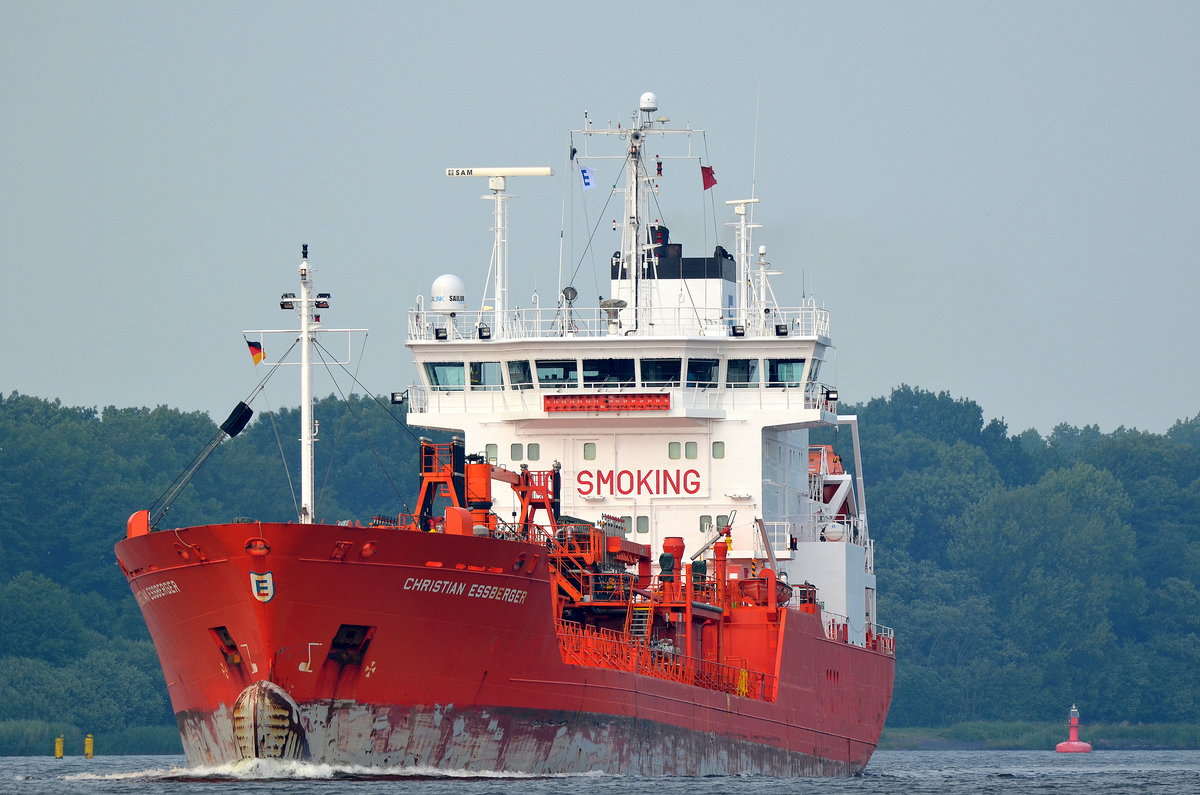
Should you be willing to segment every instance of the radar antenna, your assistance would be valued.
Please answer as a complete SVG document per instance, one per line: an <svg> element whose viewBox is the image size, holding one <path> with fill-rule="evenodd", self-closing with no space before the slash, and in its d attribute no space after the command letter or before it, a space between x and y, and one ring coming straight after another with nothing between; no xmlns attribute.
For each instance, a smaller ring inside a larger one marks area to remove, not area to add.
<svg viewBox="0 0 1200 795"><path fill-rule="evenodd" d="M495 264L495 274L493 335L498 338L508 338L506 303L508 280L507 200L514 197L506 192L506 178L512 176L553 176L553 170L549 167L489 167L485 168L446 168L446 177L488 177L488 185L491 195L482 196L483 199L493 198L495 204L494 211L495 222L493 229L495 235L493 253Z"/></svg>

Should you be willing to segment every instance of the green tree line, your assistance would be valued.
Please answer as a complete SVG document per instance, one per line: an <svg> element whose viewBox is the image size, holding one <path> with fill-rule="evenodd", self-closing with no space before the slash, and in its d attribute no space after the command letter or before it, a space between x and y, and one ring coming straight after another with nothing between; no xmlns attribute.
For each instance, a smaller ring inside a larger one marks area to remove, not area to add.
<svg viewBox="0 0 1200 795"><path fill-rule="evenodd" d="M219 430L207 414L166 408L80 408L15 393L0 397L0 753L25 751L31 720L49 732L51 723L102 736L174 723L157 656L127 584L116 565L112 546L123 537L128 515L155 502ZM314 411L321 421L321 467L316 474L319 514L324 520L361 519L406 512L417 487L417 439L394 408L368 397L352 396L345 401L332 397L318 401ZM182 526L243 518L285 521L296 517L298 409L286 409L258 417L242 434L221 444L172 507L162 526Z"/></svg>
<svg viewBox="0 0 1200 795"><path fill-rule="evenodd" d="M1044 437L1031 430L1012 436L998 419L985 423L979 404L902 385L887 396L841 410L860 416L868 514L875 543L881 620L897 632L897 676L889 726L939 726L980 720L1003 721L1059 719L1074 702L1091 722L1194 722L1200 705L1200 415L1176 423L1164 435L1122 428L1103 435L1095 425L1078 428L1063 424ZM848 440L827 434L839 447Z"/></svg>
<svg viewBox="0 0 1200 795"><path fill-rule="evenodd" d="M972 401L904 386L883 397L841 411L859 414L869 512L876 549L880 618L897 632L897 679L889 726L939 726L972 721L1059 720L1076 702L1090 721L1194 722L1200 694L1200 416L1178 422L1164 434L1060 425L1045 437L1032 430L1013 435ZM6 752L4 727L38 721L98 734L174 724L155 653L112 551L130 513L153 503L218 430L207 414L166 408L81 408L15 393L0 397L0 753ZM407 512L417 487L416 438L395 408L361 395L342 401L330 396L315 406L322 425L317 483L319 518L330 520ZM296 409L258 416L243 434L222 444L173 507L163 524L177 526L239 518L285 520L294 517ZM842 447L847 437L829 431L812 439Z"/></svg>

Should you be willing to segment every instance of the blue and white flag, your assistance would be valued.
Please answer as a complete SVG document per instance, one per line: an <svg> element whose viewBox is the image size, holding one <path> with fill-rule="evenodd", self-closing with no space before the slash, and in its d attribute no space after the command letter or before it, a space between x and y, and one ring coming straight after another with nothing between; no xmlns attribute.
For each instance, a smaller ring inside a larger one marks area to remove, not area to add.
<svg viewBox="0 0 1200 795"><path fill-rule="evenodd" d="M593 188L595 184L592 169L585 167L581 167L580 172L583 190L588 190Z"/></svg>

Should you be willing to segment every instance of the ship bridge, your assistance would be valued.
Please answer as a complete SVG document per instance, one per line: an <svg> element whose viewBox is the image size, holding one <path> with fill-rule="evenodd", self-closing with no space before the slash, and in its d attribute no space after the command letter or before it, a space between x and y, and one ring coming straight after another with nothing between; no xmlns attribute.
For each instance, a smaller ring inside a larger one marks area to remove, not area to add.
<svg viewBox="0 0 1200 795"><path fill-rule="evenodd" d="M809 428L838 426L838 393L824 373L831 346L829 311L810 298L788 307L776 301L769 277L775 274L762 246L751 246L753 198L725 201L735 215L733 254L718 245L703 256L687 257L657 217L661 162L672 135L689 141L695 130L674 130L640 117L634 127L576 130L581 145L569 168L586 177L581 160L596 157L586 144L592 137L618 145L625 183L611 192L624 198L624 210L612 227L622 241L607 263L608 296L585 308L573 286L562 287L552 306L513 307L508 299L507 179L550 175L550 168L447 169L447 177L486 176L494 205L492 275L472 311L463 279L444 273L408 313L408 347L413 353L422 383L409 388L409 424L462 433L465 450L500 468L561 469L561 512L594 521L605 515L619 519L629 540L659 548L667 537L682 537L689 551L698 551L718 534L730 533L729 555L751 572L754 566L777 560L797 583L806 580L820 588L827 608L860 629L873 619L874 574L864 512L839 489L846 474L810 468ZM646 157L647 138L658 137L653 159ZM501 517L518 506L494 505ZM679 159L696 159L690 147Z"/></svg>
<svg viewBox="0 0 1200 795"><path fill-rule="evenodd" d="M553 424L565 418L573 425L609 425L614 419L659 421L734 418L763 427L805 427L836 422L836 389L819 379L829 342L829 311L813 305L770 312L769 320L747 325L704 322L717 311L679 309L673 316L640 329L623 329L613 310L513 310L501 335L492 330L487 312L435 313L414 309L409 316L409 344L421 373L423 383L410 390L410 410L422 414L421 425L458 430L475 421Z"/></svg>

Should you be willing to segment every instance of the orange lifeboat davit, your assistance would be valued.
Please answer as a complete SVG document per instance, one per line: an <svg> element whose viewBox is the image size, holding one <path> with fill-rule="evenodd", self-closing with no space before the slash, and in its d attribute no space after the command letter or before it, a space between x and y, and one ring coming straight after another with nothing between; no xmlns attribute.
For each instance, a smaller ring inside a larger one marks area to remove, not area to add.
<svg viewBox="0 0 1200 795"><path fill-rule="evenodd" d="M1087 742L1080 741L1078 737L1079 713L1075 705L1073 704L1070 711L1068 726L1069 728L1069 740L1057 744L1056 751L1060 753L1090 753L1093 747Z"/></svg>

